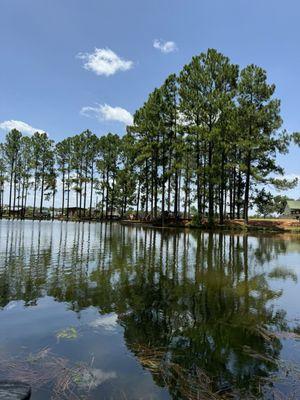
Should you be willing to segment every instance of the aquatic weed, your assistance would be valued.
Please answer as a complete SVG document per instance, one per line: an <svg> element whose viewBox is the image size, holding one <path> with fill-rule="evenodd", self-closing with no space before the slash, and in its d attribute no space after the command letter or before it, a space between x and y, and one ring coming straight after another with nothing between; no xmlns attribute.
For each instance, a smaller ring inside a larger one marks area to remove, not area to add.
<svg viewBox="0 0 300 400"><path fill-rule="evenodd" d="M64 339L69 340L73 340L78 338L78 333L76 329L77 328L71 327L64 329L56 333L56 338L59 340Z"/></svg>

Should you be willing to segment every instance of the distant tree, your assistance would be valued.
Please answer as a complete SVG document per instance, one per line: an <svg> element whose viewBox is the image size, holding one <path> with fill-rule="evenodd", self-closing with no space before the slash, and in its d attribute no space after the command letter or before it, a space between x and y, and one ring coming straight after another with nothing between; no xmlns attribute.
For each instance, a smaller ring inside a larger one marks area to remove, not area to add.
<svg viewBox="0 0 300 400"><path fill-rule="evenodd" d="M280 100L272 98L275 91L275 85L268 85L266 72L261 68L254 65L250 65L242 70L238 88L239 116L241 135L239 145L242 150L243 156L242 162L245 173L244 215L244 219L248 222L248 215L251 183L266 181L268 175L273 172L282 173L282 169L276 165L275 160L276 152L283 152L287 151L288 140L286 134L279 135L278 130L282 124L282 120L280 116Z"/></svg>
<svg viewBox="0 0 300 400"><path fill-rule="evenodd" d="M262 190L258 191L256 195L254 200L254 204L256 207L258 214L259 214L265 217L269 215L274 215L272 214L281 215L284 213L287 204L287 200L294 200L284 195L272 195L271 192L267 192L264 188Z"/></svg>
<svg viewBox="0 0 300 400"><path fill-rule="evenodd" d="M287 204L287 200L294 200L284 195L278 195L273 197L275 198L273 199L274 203L274 212L279 215L283 214L285 210Z"/></svg>
<svg viewBox="0 0 300 400"><path fill-rule="evenodd" d="M268 216L269 216L274 213L275 209L274 204L274 199L273 195L269 192L267 192L264 188L258 192L255 197L254 203L256 207L257 211L258 214L263 216L265 219L267 215Z"/></svg>
<svg viewBox="0 0 300 400"><path fill-rule="evenodd" d="M220 53L213 49L209 49L207 53L203 53L196 57L193 57L191 63L185 66L181 72L179 78L180 110L188 124L188 133L193 135L196 155L197 194L198 214L202 212L203 191L201 187L201 182L203 171L208 184L208 212L210 225L214 222L214 195L216 180L216 171L220 169L216 158L219 154L218 143L218 137L221 132L225 133L224 127L228 116L228 110L231 106L233 97L234 97L238 74L238 66L231 64L229 59Z"/></svg>

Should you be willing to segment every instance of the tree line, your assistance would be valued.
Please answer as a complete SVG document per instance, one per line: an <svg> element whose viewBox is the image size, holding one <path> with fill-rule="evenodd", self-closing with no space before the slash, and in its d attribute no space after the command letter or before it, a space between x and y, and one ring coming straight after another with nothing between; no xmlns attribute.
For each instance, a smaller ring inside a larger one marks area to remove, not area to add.
<svg viewBox="0 0 300 400"><path fill-rule="evenodd" d="M270 185L283 190L297 184L281 178L285 170L275 161L278 153L285 154L293 137L281 128L280 102L274 95L276 86L268 83L266 70L252 64L243 69L230 62L229 58L210 48L206 53L196 56L177 74L171 74L162 85L151 93L142 107L135 112L132 126L128 126L126 134L121 137L112 133L99 137L88 130L55 144L46 133L36 133L31 137L24 136L15 129L8 133L0 148L0 204L3 211L5 186L9 192L9 211L17 206L26 208L29 193L33 194L33 217L42 211L45 200L51 200L54 210L56 193L61 190L61 212L68 217L72 191L82 217L92 217L96 195L98 200L96 206L102 218L109 218L116 209L122 217L129 211L154 219L161 218L171 214L176 218L182 216L187 218L196 211L199 222L206 220L212 225L216 220L222 224L226 218L243 218L248 222L249 210L261 188ZM300 139L295 135L295 141Z"/></svg>

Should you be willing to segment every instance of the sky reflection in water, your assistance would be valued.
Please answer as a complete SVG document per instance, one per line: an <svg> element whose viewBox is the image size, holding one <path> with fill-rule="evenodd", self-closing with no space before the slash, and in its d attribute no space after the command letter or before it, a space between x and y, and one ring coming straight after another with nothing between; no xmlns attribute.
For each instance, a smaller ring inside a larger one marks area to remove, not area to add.
<svg viewBox="0 0 300 400"><path fill-rule="evenodd" d="M0 224L0 354L0 377L15 375L19 371L8 368L13 362L31 373L24 376L33 380L33 400L57 398L58 379L37 378L37 371L43 371L56 357L69 368L68 380L73 398L98 399L180 399L213 398L230 395L239 398L270 398L275 393L300 396L299 386L300 348L298 337L300 321L300 309L298 305L300 239L294 236L251 236L205 233L198 231L159 230L140 227L128 227L117 224L93 224L2 220ZM270 389L269 381L276 382Z"/></svg>

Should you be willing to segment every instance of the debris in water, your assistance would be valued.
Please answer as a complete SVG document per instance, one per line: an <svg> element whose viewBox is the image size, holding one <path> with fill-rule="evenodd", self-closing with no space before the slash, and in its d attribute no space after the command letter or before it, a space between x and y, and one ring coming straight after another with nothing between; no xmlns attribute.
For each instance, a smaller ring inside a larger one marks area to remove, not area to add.
<svg viewBox="0 0 300 400"><path fill-rule="evenodd" d="M0 358L0 374L4 379L11 380L17 380L21 382L28 383L32 386L33 390L37 390L50 384L53 385L51 400L57 400L66 399L79 400L81 395L87 400L90 391L99 386L106 381L117 377L115 371L103 371L99 369L95 369L85 363L75 364L72 365L68 359L52 353L50 348L47 347L34 354L24 355L8 358Z"/></svg>

